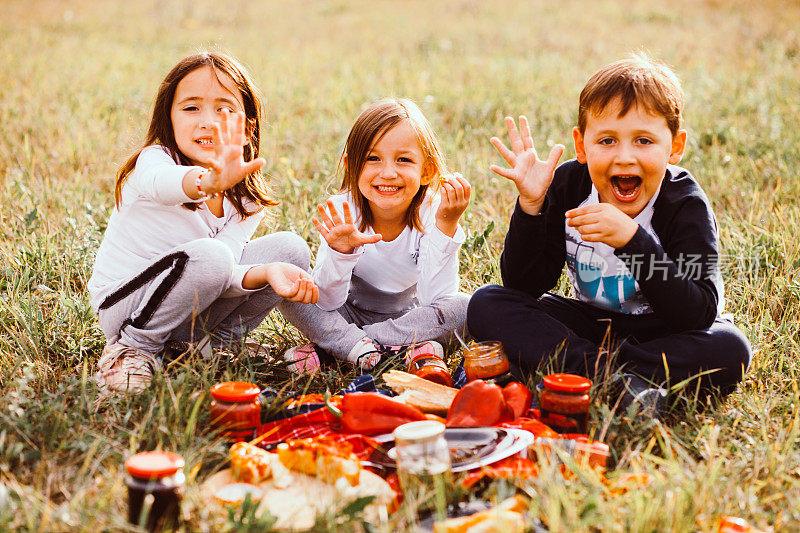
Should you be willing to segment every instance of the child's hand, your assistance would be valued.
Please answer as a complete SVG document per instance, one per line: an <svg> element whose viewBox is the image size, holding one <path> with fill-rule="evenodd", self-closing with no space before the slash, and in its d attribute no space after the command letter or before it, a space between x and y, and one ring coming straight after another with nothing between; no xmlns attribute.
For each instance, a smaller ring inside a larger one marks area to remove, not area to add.
<svg viewBox="0 0 800 533"><path fill-rule="evenodd" d="M497 174L513 181L518 190L520 207L527 213L534 215L539 213L544 202L545 195L552 181L557 163L564 151L564 146L560 144L554 145L546 161L540 160L533 146L533 142L526 116L520 116L520 131L516 127L513 118L509 117L505 118L511 144L511 151L498 137L492 137L491 142L500 154L512 168L502 168L496 165L491 165L490 169Z"/></svg>
<svg viewBox="0 0 800 533"><path fill-rule="evenodd" d="M251 173L261 168L266 163L262 157L249 162L243 161L243 148L247 143L244 125L244 113L238 112L231 115L227 110L222 113L221 123L213 123L212 130L215 157L209 162L211 171L202 180L201 187L203 191L209 195L224 191L234 186Z"/></svg>
<svg viewBox="0 0 800 533"><path fill-rule="evenodd" d="M348 202L343 202L343 220L339 215L333 202L330 198L325 204L318 204L318 210L321 218L312 218L312 222L331 248L343 254L352 254L356 248L366 244L379 242L382 238L381 234L368 235L359 231L353 222Z"/></svg>
<svg viewBox="0 0 800 533"><path fill-rule="evenodd" d="M631 239L638 229L639 225L630 217L611 204L605 203L600 203L594 205L584 206L570 210L565 213L568 225L577 229L583 239L590 242L602 242L616 249L626 245Z"/></svg>
<svg viewBox="0 0 800 533"><path fill-rule="evenodd" d="M277 262L262 265L265 267L264 272L267 283L272 287L276 294L289 301L311 304L318 302L319 291L311 275L300 267L289 263Z"/></svg>
<svg viewBox="0 0 800 533"><path fill-rule="evenodd" d="M451 176L442 176L440 189L441 201L435 216L437 228L450 237L454 236L457 229L457 225L460 217L464 212L468 206L471 193L471 187L468 181L462 177L460 173L456 173Z"/></svg>

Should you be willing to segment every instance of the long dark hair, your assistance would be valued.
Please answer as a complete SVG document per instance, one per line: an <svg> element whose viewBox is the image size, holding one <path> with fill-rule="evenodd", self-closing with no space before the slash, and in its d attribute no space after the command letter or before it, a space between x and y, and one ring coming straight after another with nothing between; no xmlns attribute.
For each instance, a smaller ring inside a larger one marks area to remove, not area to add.
<svg viewBox="0 0 800 533"><path fill-rule="evenodd" d="M244 67L234 58L218 52L205 51L185 57L173 67L162 82L156 96L150 124L143 146L134 153L119 170L116 176L115 201L118 208L121 198L121 193L124 183L135 167L138 156L145 147L156 144L166 148L178 164L189 166L192 164L178 148L171 118L171 110L176 89L181 80L190 73L206 66L211 67L216 76L223 73L230 77L240 92L244 106L245 118L245 133L250 142L244 147L243 159L248 162L259 156L260 136L260 124L262 112L261 96ZM244 206L243 197L261 206L273 206L279 203L271 197L270 190L262 173L259 169L250 174L243 180L223 193L234 206L241 217L245 218L258 212L260 208L253 211L247 211ZM184 207L194 210L199 206L195 203L184 203Z"/></svg>

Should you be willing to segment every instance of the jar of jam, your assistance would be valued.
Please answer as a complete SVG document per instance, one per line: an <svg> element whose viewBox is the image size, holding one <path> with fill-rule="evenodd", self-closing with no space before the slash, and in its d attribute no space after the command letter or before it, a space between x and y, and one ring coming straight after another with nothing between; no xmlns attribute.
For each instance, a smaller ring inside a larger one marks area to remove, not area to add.
<svg viewBox="0 0 800 533"><path fill-rule="evenodd" d="M210 410L211 424L220 430L230 443L248 441L254 438L260 424L261 410L260 389L253 384L245 382L224 382L214 385L211 389L212 400Z"/></svg>
<svg viewBox="0 0 800 533"><path fill-rule="evenodd" d="M442 359L431 353L423 353L415 356L408 364L407 372L421 378L447 386L452 387L453 383L452 378L446 365Z"/></svg>
<svg viewBox="0 0 800 533"><path fill-rule="evenodd" d="M477 379L492 379L496 381L506 381L510 378L509 369L509 362L503 350L502 344L498 341L488 341L471 344L464 353L464 368L468 382Z"/></svg>
<svg viewBox="0 0 800 533"><path fill-rule="evenodd" d="M541 421L559 433L587 434L588 412L591 399L588 393L591 387L591 381L586 378L571 374L557 373L543 377L544 388L541 392L540 399Z"/></svg>
<svg viewBox="0 0 800 533"><path fill-rule="evenodd" d="M126 480L129 502L128 519L131 524L144 525L148 531L176 529L178 521L185 477L183 472L184 460L180 455L169 452L150 451L136 454L128 458L124 464L127 473Z"/></svg>

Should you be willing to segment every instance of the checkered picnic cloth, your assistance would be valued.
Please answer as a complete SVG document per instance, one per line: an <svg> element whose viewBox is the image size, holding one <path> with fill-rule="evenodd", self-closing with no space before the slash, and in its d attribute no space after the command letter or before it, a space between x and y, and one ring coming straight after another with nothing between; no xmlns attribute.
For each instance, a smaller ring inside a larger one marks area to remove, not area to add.
<svg viewBox="0 0 800 533"><path fill-rule="evenodd" d="M356 455L362 460L367 459L378 444L375 440L365 435L341 433L339 419L326 408L321 408L304 414L260 425L258 433L259 436L267 435L257 444L262 447L270 449L280 443L292 439L315 438L325 437L344 443L349 443Z"/></svg>

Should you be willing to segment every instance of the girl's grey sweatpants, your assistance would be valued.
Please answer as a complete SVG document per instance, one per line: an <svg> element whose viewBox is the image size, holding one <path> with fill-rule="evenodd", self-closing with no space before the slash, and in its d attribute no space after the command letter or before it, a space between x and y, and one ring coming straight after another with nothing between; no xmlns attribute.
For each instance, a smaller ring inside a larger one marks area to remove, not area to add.
<svg viewBox="0 0 800 533"><path fill-rule="evenodd" d="M228 298L220 297L227 288L235 265L234 257L226 245L213 238L195 240L178 247L152 263L149 268L131 279L123 281L103 301L98 312L100 325L109 343L118 341L123 344L155 354L170 340L198 342L208 333L213 333L212 344L216 346L236 343L245 337L249 331L258 326L274 307L287 302L275 293L269 285L260 290L240 296ZM297 235L289 232L280 232L254 239L245 245L240 263L254 265L275 262L287 262L308 270L310 263L310 251L305 241Z"/></svg>
<svg viewBox="0 0 800 533"><path fill-rule="evenodd" d="M353 275L347 302L336 311L326 311L314 305L305 305L289 303L280 307L281 313L313 343L319 346L336 358L344 360L356 344L365 337L387 346L406 345L434 340L446 346L456 342L453 332L458 331L462 338L466 336L466 314L470 295L462 293L438 300L430 305L420 306L415 298L416 285L399 294L384 292Z"/></svg>

